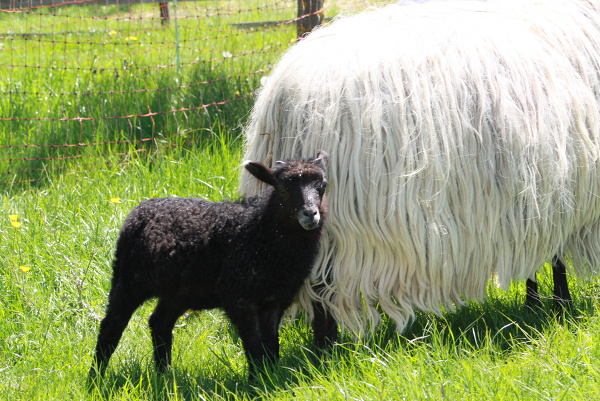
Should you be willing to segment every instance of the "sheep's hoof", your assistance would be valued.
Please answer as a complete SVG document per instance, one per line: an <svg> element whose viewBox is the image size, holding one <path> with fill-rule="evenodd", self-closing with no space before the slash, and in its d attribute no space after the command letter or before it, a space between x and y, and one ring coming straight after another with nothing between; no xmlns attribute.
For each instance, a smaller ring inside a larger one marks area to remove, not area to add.
<svg viewBox="0 0 600 401"><path fill-rule="evenodd" d="M158 363L156 363L156 373L159 375L163 375L171 371L171 365L168 363L162 361Z"/></svg>
<svg viewBox="0 0 600 401"><path fill-rule="evenodd" d="M553 310L560 315L565 314L571 314L573 310L573 303L571 299L564 299L555 296L554 299L554 303Z"/></svg>
<svg viewBox="0 0 600 401"><path fill-rule="evenodd" d="M314 338L314 342L318 352L322 354L330 351L333 347L337 340L338 333L337 332L337 324L332 329L331 326L326 334L321 333L320 335L315 334Z"/></svg>
<svg viewBox="0 0 600 401"><path fill-rule="evenodd" d="M542 309L543 311L543 305L542 301L538 298L534 299L526 299L525 304L525 310L527 311L536 313L541 311Z"/></svg>

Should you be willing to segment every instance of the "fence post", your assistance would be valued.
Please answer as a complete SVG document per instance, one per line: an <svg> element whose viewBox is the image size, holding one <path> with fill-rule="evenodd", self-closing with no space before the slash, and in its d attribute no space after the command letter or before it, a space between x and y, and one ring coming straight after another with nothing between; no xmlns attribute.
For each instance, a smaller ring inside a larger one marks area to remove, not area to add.
<svg viewBox="0 0 600 401"><path fill-rule="evenodd" d="M159 2L159 8L160 16L162 24L164 24L168 23L169 19L169 14L168 3L165 1L161 1L163 2Z"/></svg>
<svg viewBox="0 0 600 401"><path fill-rule="evenodd" d="M324 0L298 0L297 38L300 39L305 34L311 31L313 28L322 23L324 18L323 5Z"/></svg>

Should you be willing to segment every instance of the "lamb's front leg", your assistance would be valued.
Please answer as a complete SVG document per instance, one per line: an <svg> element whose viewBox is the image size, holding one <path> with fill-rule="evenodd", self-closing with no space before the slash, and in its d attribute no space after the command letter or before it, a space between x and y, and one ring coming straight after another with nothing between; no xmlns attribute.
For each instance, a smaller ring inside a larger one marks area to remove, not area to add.
<svg viewBox="0 0 600 401"><path fill-rule="evenodd" d="M259 313L260 324L260 328L263 338L263 346L265 350L266 356L272 363L278 359L279 359L279 328L285 307L277 303L275 303L270 305L262 307Z"/></svg>
<svg viewBox="0 0 600 401"><path fill-rule="evenodd" d="M283 311L279 308L274 308L260 309L255 305L245 305L245 306L226 311L233 324L237 327L238 333L243 343L246 356L249 366L249 373L251 379L255 377L258 370L262 369L279 356L279 350L278 327Z"/></svg>
<svg viewBox="0 0 600 401"><path fill-rule="evenodd" d="M331 314L323 304L319 302L312 302L314 316L312 324L314 333L314 342L318 350L322 352L325 351L329 351L337 340L338 336L337 323Z"/></svg>
<svg viewBox="0 0 600 401"><path fill-rule="evenodd" d="M227 314L231 321L236 327L243 344L246 357L248 362L250 378L254 377L256 373L256 368L263 365L266 355L263 345L263 340L260 328L260 321L256 307L252 305L238 306L225 308Z"/></svg>

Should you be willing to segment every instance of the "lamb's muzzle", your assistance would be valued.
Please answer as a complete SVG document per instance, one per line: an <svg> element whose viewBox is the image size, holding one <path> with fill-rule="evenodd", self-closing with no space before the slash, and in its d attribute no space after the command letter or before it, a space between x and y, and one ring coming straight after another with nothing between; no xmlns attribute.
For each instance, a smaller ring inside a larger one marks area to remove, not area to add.
<svg viewBox="0 0 600 401"><path fill-rule="evenodd" d="M313 206L311 207L305 208L298 212L298 220L301 226L306 230L313 230L319 226L320 219L320 215L318 209Z"/></svg>

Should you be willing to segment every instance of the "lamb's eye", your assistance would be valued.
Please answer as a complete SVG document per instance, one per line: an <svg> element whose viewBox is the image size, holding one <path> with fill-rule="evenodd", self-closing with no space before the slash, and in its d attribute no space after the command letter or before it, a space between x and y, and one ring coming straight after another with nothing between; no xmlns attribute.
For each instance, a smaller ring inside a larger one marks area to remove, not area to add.
<svg viewBox="0 0 600 401"><path fill-rule="evenodd" d="M327 182L325 181L324 181L321 186L318 190L318 191L321 196L323 195L327 186Z"/></svg>

